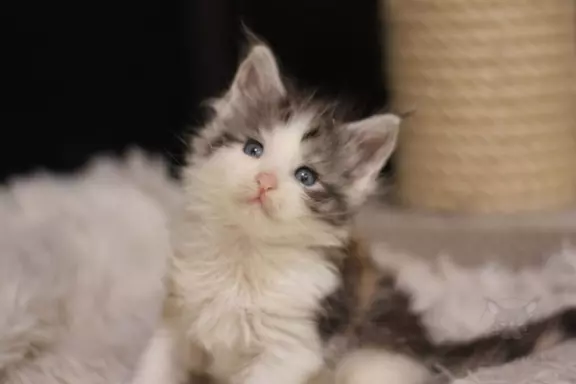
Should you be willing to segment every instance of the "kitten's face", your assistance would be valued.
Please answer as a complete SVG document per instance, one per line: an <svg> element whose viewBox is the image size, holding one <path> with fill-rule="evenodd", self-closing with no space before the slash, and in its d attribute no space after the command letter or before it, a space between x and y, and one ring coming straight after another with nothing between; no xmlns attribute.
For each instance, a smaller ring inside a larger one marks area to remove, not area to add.
<svg viewBox="0 0 576 384"><path fill-rule="evenodd" d="M240 224L248 230L273 232L279 230L278 236L301 236L316 231L330 231L343 227L372 189L375 178L395 146L399 119L392 115L379 115L355 123L342 123L334 120L329 109L311 102L299 100L288 94L280 77L274 57L267 47L261 45L254 47L239 69L231 88L225 96L214 103L215 116L194 140L187 180L191 196L191 204L227 224Z"/></svg>

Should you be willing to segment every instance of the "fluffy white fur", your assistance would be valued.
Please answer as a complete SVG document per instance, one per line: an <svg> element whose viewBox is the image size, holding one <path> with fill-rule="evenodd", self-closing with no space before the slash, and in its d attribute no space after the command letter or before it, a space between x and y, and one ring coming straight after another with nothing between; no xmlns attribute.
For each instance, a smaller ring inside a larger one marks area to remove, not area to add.
<svg viewBox="0 0 576 384"><path fill-rule="evenodd" d="M482 369L476 372L472 372L465 378L453 380L451 384L572 384L576 383L576 341L572 341L558 346L550 350L532 357L518 361L514 363L499 367Z"/></svg>
<svg viewBox="0 0 576 384"><path fill-rule="evenodd" d="M301 115L284 126L273 128L262 133L266 147L264 155L258 159L243 154L241 143L221 149L212 156L204 160L202 164L186 170L187 186L186 196L189 214L185 221L191 222L193 232L204 229L206 235L213 236L212 231L216 231L219 237L223 228L231 228L229 235L233 235L233 241L240 235L244 238L250 238L262 242L301 247L316 245L338 245L340 240L337 236L345 233L335 233L334 229L313 218L306 207L302 187L294 177L294 170L302 164L301 139L309 125L311 116ZM269 193L269 198L264 201L265 215L259 205L245 203L256 195L259 187L255 182L255 177L258 172L272 172L276 174L281 187ZM192 221L201 220L197 223Z"/></svg>
<svg viewBox="0 0 576 384"><path fill-rule="evenodd" d="M46 174L37 174L15 180L0 190L0 379L3 384L99 384L119 383L129 378L138 356L151 332L154 320L159 310L163 289L160 283L169 249L165 212L178 200L177 193L157 164L135 153L127 163L120 164L110 159L101 159L76 176L62 177ZM168 201L164 207L159 201Z"/></svg>
<svg viewBox="0 0 576 384"><path fill-rule="evenodd" d="M337 367L335 371L326 369L323 370L311 380L308 384L377 384L381 383L386 384L425 384L431 376L427 369L416 361L404 356L376 349L360 349L346 356Z"/></svg>
<svg viewBox="0 0 576 384"><path fill-rule="evenodd" d="M419 363L404 356L379 350L371 350L367 349L357 351L346 357L338 367L336 371L334 384L374 384L378 383L397 384L422 384L429 378L429 372Z"/></svg>
<svg viewBox="0 0 576 384"><path fill-rule="evenodd" d="M266 154L258 160L245 155L239 146L222 149L201 167L188 169L191 188L187 193L188 203L183 219L174 226L175 256L172 261L172 279L180 295L179 304L183 309L182 318L186 320L182 330L178 328L173 345L167 345L166 330L160 330L143 360L142 369L135 383L175 383L174 378L180 377L177 366L161 355L171 348L177 348L177 339L187 337L189 344L200 344L214 360L209 372L216 377L235 383L268 384L271 377L278 384L302 383L322 365L320 342L311 318L321 299L335 288L338 280L333 266L324 260L322 255L310 250L311 245L338 245L334 230L310 218L302 202L301 188L292 176L292 169L298 166L300 142L307 120L298 120L281 130L272 130L267 139ZM260 207L244 202L257 193L254 176L264 166L283 176L279 182L285 187L272 192L264 214ZM184 354L191 345L184 345L179 351Z"/></svg>

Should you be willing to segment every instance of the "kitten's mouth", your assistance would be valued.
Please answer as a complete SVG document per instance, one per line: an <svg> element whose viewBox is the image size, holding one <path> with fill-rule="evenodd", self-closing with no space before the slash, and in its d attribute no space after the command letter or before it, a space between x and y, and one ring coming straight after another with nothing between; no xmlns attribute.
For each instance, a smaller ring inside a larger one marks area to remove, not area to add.
<svg viewBox="0 0 576 384"><path fill-rule="evenodd" d="M248 203L251 204L258 204L264 206L264 205L269 198L265 190L259 190L256 195L250 198L248 198Z"/></svg>
<svg viewBox="0 0 576 384"><path fill-rule="evenodd" d="M249 198L248 201L249 204L258 204L262 205L266 197L262 195L258 195L255 197Z"/></svg>
<svg viewBox="0 0 576 384"><path fill-rule="evenodd" d="M269 199L266 194L258 194L257 196L249 198L247 201L248 204L252 206L257 206L262 209L262 210L265 214L269 216L270 215L270 211L269 207L267 203Z"/></svg>

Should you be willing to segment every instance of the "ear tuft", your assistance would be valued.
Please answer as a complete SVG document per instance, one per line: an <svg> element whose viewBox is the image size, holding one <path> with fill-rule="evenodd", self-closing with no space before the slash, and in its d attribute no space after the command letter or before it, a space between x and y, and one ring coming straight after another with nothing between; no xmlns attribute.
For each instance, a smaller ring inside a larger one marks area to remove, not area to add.
<svg viewBox="0 0 576 384"><path fill-rule="evenodd" d="M230 90L232 99L245 98L249 100L272 100L283 97L287 92L283 83L277 63L273 53L266 45L260 43L253 46L247 56L240 65Z"/></svg>

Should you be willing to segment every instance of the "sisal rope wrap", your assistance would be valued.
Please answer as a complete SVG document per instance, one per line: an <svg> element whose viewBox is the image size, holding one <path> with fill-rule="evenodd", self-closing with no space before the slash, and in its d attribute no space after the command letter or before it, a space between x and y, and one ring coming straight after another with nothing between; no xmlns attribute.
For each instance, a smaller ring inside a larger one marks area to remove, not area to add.
<svg viewBox="0 0 576 384"><path fill-rule="evenodd" d="M398 151L398 198L403 204L418 208L467 213L509 213L533 210L553 210L576 204L576 0L381 0L388 47L386 74L390 76L394 109L398 111L416 110L403 124Z"/></svg>

